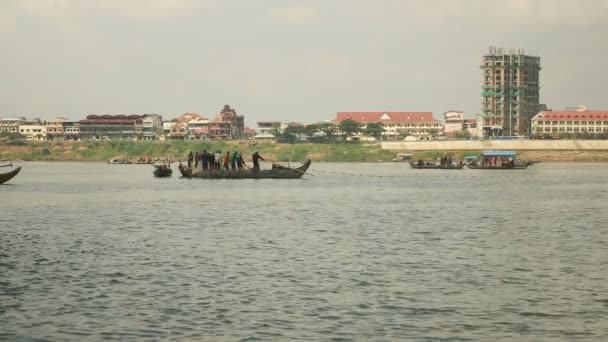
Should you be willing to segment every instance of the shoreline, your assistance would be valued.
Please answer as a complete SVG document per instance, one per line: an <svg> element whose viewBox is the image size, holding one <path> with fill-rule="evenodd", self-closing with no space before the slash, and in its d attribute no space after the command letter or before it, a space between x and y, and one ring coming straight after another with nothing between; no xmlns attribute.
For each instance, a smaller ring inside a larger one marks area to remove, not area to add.
<svg viewBox="0 0 608 342"><path fill-rule="evenodd" d="M608 149L583 148L592 144L585 142L575 142L579 149L551 149L549 144L544 145L545 149L518 149L501 142L501 146L493 146L487 142L480 142L473 148L462 149L462 142L437 142L399 143L399 148L388 149L383 146L387 142L369 143L336 143L332 144L312 143L284 144L267 141L243 140L245 141L161 141L139 142L126 141L30 142L15 144L0 142L0 158L1 162L24 161L75 161L106 162L111 158L126 159L134 162L141 158L170 158L176 162L184 161L189 151L240 151L248 162L253 152L258 151L267 161L284 162L300 162L310 158L314 163L325 162L392 162L398 153L411 153L414 159L437 159L449 152L458 160L462 160L467 155L478 155L484 150L514 150L521 159L545 162L608 162ZM535 147L541 146L537 142Z"/></svg>

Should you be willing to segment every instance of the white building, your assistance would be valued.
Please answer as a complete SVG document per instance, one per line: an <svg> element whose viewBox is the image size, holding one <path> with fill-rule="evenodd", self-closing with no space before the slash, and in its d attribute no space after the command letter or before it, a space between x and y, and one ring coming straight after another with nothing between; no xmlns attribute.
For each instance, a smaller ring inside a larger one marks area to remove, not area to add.
<svg viewBox="0 0 608 342"><path fill-rule="evenodd" d="M34 141L47 141L47 129L46 125L19 125L19 133L23 136L25 140Z"/></svg>

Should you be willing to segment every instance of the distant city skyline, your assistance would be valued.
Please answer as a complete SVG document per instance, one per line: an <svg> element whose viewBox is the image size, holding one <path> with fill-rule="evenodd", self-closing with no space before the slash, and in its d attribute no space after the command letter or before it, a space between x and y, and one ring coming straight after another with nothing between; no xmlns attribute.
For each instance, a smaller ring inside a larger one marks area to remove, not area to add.
<svg viewBox="0 0 608 342"><path fill-rule="evenodd" d="M45 121L61 115L77 121L89 114L161 114L166 121L190 111L212 118L227 104L245 116L245 124L253 128L256 121L296 121L308 123L331 119L340 111L430 111L440 120L444 111L463 110L466 118L474 118L481 109L481 62L484 51L490 46L521 49L541 57L540 102L556 110L583 104L591 109L608 110L604 77L608 74L608 65L604 60L608 47L604 37L608 34L608 0L591 0L580 2L541 0L514 0L498 2L479 0L462 1L446 0L417 1L383 0L374 2L339 0L280 1L158 0L5 0L0 3L0 117L16 116L39 117Z"/></svg>

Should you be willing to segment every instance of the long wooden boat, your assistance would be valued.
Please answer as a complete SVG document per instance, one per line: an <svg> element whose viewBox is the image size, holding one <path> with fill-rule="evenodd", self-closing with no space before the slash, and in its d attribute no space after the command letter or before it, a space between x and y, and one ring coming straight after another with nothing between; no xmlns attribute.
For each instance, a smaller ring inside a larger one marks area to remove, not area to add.
<svg viewBox="0 0 608 342"><path fill-rule="evenodd" d="M471 169L500 170L522 170L527 168L535 163L534 161L529 161L518 159L517 160L515 151L483 151L481 157L481 161L478 160L467 163L467 167Z"/></svg>
<svg viewBox="0 0 608 342"><path fill-rule="evenodd" d="M20 166L11 171L6 173L0 173L0 184L2 184L8 181L18 174L21 170L21 168Z"/></svg>
<svg viewBox="0 0 608 342"><path fill-rule="evenodd" d="M257 171L250 169L235 171L218 170L212 171L206 171L198 170L193 172L192 170L180 165L179 169L183 178L223 179L297 179L303 176L311 165L311 160L307 159L300 167L295 168L291 168L273 164L273 168L268 170L259 170Z"/></svg>
<svg viewBox="0 0 608 342"><path fill-rule="evenodd" d="M433 164L424 163L420 163L410 162L410 167L416 169L463 169L463 165L462 163L454 164L443 164L445 165L431 163Z"/></svg>
<svg viewBox="0 0 608 342"><path fill-rule="evenodd" d="M529 165L530 167L531 163L525 163L523 164L514 164L492 165L487 165L471 164L467 164L467 167L471 169L478 169L499 170L521 170L526 169Z"/></svg>

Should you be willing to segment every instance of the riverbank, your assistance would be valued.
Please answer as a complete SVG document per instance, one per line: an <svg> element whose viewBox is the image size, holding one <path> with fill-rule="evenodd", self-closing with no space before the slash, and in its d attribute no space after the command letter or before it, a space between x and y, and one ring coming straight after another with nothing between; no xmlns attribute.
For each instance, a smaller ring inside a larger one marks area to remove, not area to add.
<svg viewBox="0 0 608 342"><path fill-rule="evenodd" d="M608 148L602 149L600 144L580 142L571 143L573 147L562 142L559 149L550 149L551 145L534 143L533 149L515 148L508 146L494 147L485 142L479 142L480 146L468 144L465 149L460 142L419 142L415 144L394 143L387 149L386 142L380 143L292 144L279 144L268 141L243 140L239 141L142 141L138 142L128 141L87 141L65 142L29 142L19 145L10 145L5 142L0 142L0 159L7 160L48 161L106 161L112 158L136 160L143 157L156 158L170 158L174 160L183 160L190 151L240 151L248 161L250 155L257 151L268 161L303 161L309 158L316 162L366 162L391 161L399 153L412 153L415 159L424 158L437 159L447 152L452 152L456 159L461 159L466 155L478 155L482 150L493 149L512 149L517 151L520 157L525 159L545 161L608 162ZM584 148L591 145L594 148Z"/></svg>

